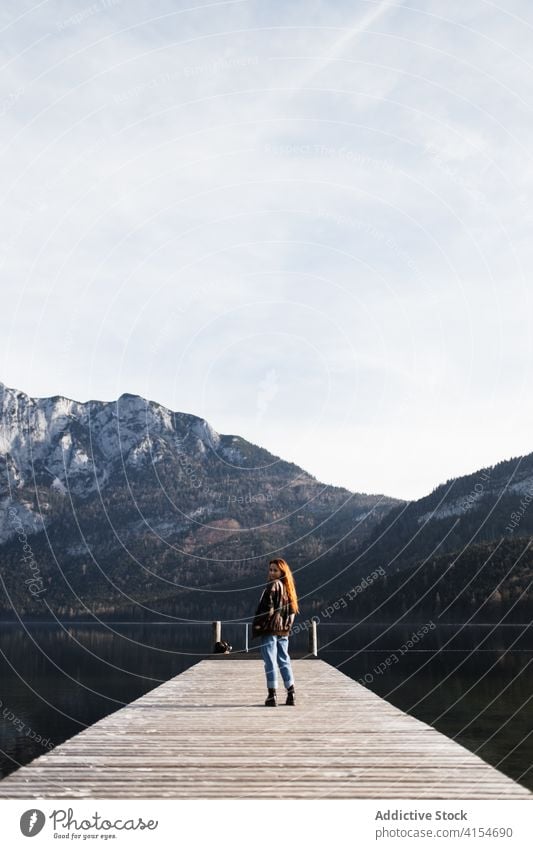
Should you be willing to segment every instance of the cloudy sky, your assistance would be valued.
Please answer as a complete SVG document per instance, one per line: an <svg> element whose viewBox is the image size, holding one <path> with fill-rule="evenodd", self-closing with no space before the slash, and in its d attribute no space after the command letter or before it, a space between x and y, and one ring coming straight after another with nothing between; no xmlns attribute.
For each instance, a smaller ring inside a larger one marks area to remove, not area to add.
<svg viewBox="0 0 533 849"><path fill-rule="evenodd" d="M533 166L533 5L525 0L374 2L370 0L231 0L227 2L84 0L33 3L8 0L0 8L2 63L0 107L2 180L0 247L3 295L0 380L33 396L61 394L80 400L113 400L125 390L205 418L218 432L238 434L305 468L323 482L415 499L449 478L533 450L531 295Z"/></svg>

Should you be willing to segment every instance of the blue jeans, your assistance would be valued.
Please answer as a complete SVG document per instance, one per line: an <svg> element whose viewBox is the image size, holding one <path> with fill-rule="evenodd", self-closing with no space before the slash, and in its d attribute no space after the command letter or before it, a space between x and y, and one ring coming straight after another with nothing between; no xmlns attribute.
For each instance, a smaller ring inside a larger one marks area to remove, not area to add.
<svg viewBox="0 0 533 849"><path fill-rule="evenodd" d="M268 634L261 637L260 650L264 662L267 684L268 688L277 688L277 666L279 665L280 670L283 681L287 690L294 682L290 658L288 652L288 646L289 638L272 634Z"/></svg>

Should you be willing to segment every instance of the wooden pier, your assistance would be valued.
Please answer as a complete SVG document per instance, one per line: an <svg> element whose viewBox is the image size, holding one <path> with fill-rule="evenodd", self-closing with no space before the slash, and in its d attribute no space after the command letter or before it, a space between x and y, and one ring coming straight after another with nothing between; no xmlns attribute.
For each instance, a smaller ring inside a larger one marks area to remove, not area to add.
<svg viewBox="0 0 533 849"><path fill-rule="evenodd" d="M293 659L297 698L296 707L284 706L284 690L279 690L280 704L275 708L264 707L265 689L262 660L220 655L199 663L125 707L114 712L0 781L0 798L150 798L173 799L196 798L290 798L531 799L533 794L457 743L421 721L411 717L323 661L315 659Z"/></svg>

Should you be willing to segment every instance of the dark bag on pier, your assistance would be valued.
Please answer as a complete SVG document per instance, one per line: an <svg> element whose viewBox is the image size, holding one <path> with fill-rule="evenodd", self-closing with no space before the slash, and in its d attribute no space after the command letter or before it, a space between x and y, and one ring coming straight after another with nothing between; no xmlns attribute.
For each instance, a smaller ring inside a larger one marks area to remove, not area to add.
<svg viewBox="0 0 533 849"><path fill-rule="evenodd" d="M215 643L214 649L214 653L222 653L227 654L231 652L232 646L226 641L222 640Z"/></svg>

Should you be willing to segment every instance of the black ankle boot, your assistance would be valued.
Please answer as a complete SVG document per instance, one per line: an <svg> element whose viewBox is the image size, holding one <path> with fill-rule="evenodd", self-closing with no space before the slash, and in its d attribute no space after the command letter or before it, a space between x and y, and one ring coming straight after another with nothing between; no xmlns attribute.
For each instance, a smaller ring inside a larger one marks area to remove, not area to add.
<svg viewBox="0 0 533 849"><path fill-rule="evenodd" d="M294 685L291 685L287 690L287 698L285 704L288 705L295 705L295 692Z"/></svg>
<svg viewBox="0 0 533 849"><path fill-rule="evenodd" d="M265 706L277 706L277 692L275 688L268 688L268 696L265 702Z"/></svg>

